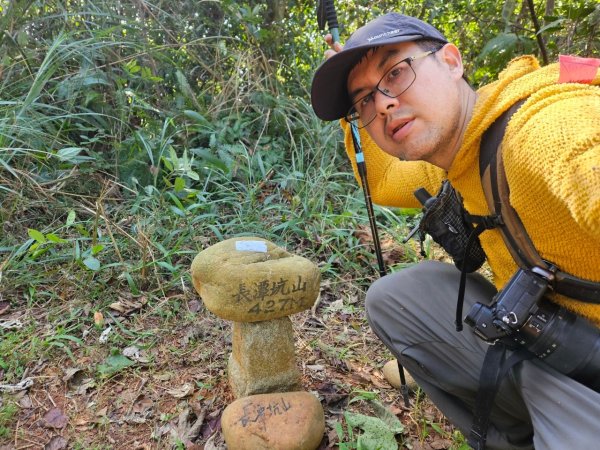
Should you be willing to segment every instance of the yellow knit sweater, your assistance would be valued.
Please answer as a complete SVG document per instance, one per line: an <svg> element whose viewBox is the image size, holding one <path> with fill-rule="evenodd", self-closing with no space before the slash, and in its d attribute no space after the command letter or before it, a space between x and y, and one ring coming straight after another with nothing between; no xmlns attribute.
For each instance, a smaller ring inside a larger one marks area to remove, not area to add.
<svg viewBox="0 0 600 450"><path fill-rule="evenodd" d="M481 185L479 170L479 146L482 134L502 112L521 99L530 97L513 117L507 127L502 151L511 194L510 200L524 224L536 248L542 257L556 264L561 270L592 281L600 282L600 89L595 86L571 83L557 84L559 69L557 63L541 68L535 58L527 56L514 59L496 81L480 89L472 117L467 127L461 147L448 173L425 162L403 162L385 153L362 130L361 135L372 198L376 203L391 206L420 207L413 194L418 187L425 187L432 193L438 190L442 179L447 177L463 197L466 209L472 214L485 215L489 213ZM515 271L517 267L497 230L488 230L481 235L481 241L493 273L496 287L501 288ZM600 306L555 295L554 300L600 325ZM343 123L347 150L358 180L351 137L347 125ZM591 84L600 84L600 73Z"/></svg>

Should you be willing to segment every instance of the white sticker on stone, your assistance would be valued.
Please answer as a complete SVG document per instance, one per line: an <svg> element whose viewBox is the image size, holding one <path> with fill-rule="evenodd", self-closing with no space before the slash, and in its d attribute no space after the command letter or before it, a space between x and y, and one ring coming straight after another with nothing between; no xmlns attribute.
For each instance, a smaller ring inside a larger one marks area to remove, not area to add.
<svg viewBox="0 0 600 450"><path fill-rule="evenodd" d="M246 251L263 252L267 252L267 246L265 242L261 241L255 241L248 240L244 241L235 241L237 251Z"/></svg>

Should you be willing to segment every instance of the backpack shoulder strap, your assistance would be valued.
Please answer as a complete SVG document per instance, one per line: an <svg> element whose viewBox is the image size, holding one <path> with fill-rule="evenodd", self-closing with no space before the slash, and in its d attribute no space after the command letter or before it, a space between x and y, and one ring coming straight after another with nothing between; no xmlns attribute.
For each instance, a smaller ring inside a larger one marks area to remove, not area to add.
<svg viewBox="0 0 600 450"><path fill-rule="evenodd" d="M541 258L529 236L518 214L510 204L509 197L510 193L502 159L501 144L509 120L526 100L521 100L506 111L490 126L482 136L479 162L482 185L490 212L502 218L499 228L504 241L515 262L523 269L539 268L545 271L555 271L554 266ZM552 286L556 292L578 300L594 303L600 303L600 283L594 282L576 277L556 269Z"/></svg>
<svg viewBox="0 0 600 450"><path fill-rule="evenodd" d="M501 217L503 225L500 229L503 238L511 255L520 267L527 268L537 266L548 270L548 266L540 257L528 235L518 215L509 202L509 193L500 150L506 127L511 117L525 101L521 100L506 111L488 128L482 137L480 148L480 173L483 188L490 212L496 214Z"/></svg>

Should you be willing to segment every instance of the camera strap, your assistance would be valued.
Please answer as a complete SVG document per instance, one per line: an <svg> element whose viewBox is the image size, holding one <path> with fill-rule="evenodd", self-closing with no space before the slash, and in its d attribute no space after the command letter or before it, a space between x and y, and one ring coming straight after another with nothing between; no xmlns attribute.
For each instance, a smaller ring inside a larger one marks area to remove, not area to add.
<svg viewBox="0 0 600 450"><path fill-rule="evenodd" d="M551 265L540 256L529 236L517 212L511 205L509 199L510 192L504 168L501 149L501 144L507 124L512 116L527 99L523 99L515 104L501 115L483 134L480 146L480 172L482 184L488 206L491 212L501 219L502 225L498 227L504 241L515 262L523 269L530 269L537 267L547 271L551 270ZM556 270L552 287L555 292L571 298L590 303L600 304L600 283L582 279L568 273Z"/></svg>
<svg viewBox="0 0 600 450"><path fill-rule="evenodd" d="M475 450L484 450L486 446L487 432L489 425L491 413L494 404L494 400L502 379L507 375L509 370L521 361L533 358L533 354L522 347L513 352L507 359L506 354L507 348L505 344L501 342L497 342L490 346L485 356L480 376L479 388L477 394L474 410L474 418L471 430L468 439L468 444Z"/></svg>
<svg viewBox="0 0 600 450"><path fill-rule="evenodd" d="M466 214L466 218L471 222L476 224L476 225L469 235L464 252L465 254L464 259L466 259L471 250L472 245L477 241L480 234L487 229L492 229L498 227L501 223L500 217L495 215L485 216L479 216L468 214ZM462 320L464 297L466 287L467 271L464 266L461 269L460 281L457 299L455 322L456 331L463 331Z"/></svg>

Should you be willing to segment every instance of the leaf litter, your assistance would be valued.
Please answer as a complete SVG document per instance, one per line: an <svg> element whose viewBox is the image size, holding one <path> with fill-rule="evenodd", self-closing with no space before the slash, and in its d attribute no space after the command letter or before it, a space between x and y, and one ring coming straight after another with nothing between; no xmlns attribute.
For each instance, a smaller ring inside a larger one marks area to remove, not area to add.
<svg viewBox="0 0 600 450"><path fill-rule="evenodd" d="M125 309L100 316L99 311L89 308L89 321L97 327L89 328L84 346L71 345L71 355L55 351L50 359L33 360L29 369L36 383L23 390L28 400L16 401L18 426L8 440L12 443L45 442L44 448L53 449L69 448L78 445L88 448L100 445L113 449L169 449L177 442L183 442L186 449L225 450L220 427L221 412L234 398L227 381L227 360L231 350L231 324L214 316L199 305L197 297L192 295L189 305L164 318L159 314L151 314L152 301L148 301L140 308ZM385 409L403 425L404 431L393 435L395 440L414 449L423 444L435 449L450 443L447 438L450 428L438 411L425 401L416 411L403 408L399 393L389 386L381 374L381 368L390 356L368 327L360 303L361 294L355 291L342 292L330 286L322 292L322 298L315 309L291 316L295 331L297 361L302 374L302 389L315 393L323 405L327 426L320 449L333 448L348 438L339 436L334 424L355 425L355 434L366 434L372 419L357 419L357 414L378 419L389 429L394 429L379 416L371 403L355 400L357 391L372 390ZM423 422L442 423L442 434L431 430L425 439L422 427ZM114 313L121 315L118 328L111 318ZM35 319L41 322L47 317L38 312ZM98 341L103 332L106 338L104 344Z"/></svg>

